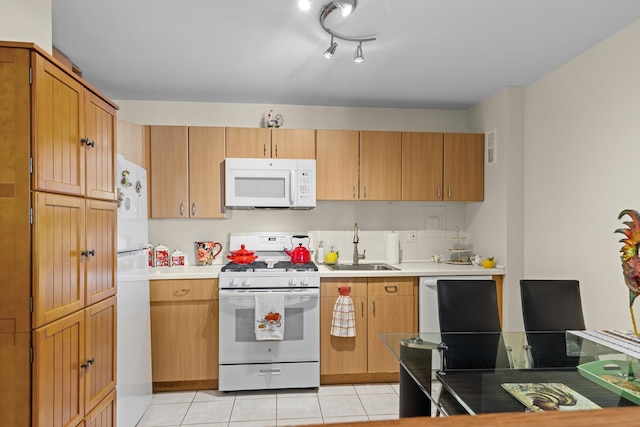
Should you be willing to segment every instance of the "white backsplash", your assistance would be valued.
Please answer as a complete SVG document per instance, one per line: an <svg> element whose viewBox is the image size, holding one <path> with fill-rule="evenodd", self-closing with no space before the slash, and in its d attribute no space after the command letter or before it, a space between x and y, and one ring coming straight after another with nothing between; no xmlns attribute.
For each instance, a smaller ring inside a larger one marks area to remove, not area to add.
<svg viewBox="0 0 640 427"><path fill-rule="evenodd" d="M150 219L149 224L149 239L154 246L160 244L167 246L171 252L177 249L185 253L191 266L195 264L194 241L214 241L222 243L223 251L215 261L224 264L228 253L229 232L281 231L307 233L311 238L310 250L315 251L321 240L325 242L325 253L333 246L340 252L340 263L351 263L353 256L353 243L354 223L358 222L360 242L358 248L360 253L366 249L366 258L363 262L385 262L385 234L390 231L400 232L400 262L430 261L432 254L441 254L445 260L449 258L448 250L456 242L450 239L460 230L460 236L465 236L466 223L464 203L387 202L318 202L318 206L311 210L232 210L228 219ZM415 231L417 242L406 242L407 231Z"/></svg>

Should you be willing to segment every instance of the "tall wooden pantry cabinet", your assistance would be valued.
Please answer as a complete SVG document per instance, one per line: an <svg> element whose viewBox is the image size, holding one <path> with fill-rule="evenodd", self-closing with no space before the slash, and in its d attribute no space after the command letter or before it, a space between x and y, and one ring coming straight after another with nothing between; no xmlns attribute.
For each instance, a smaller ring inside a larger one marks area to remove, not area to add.
<svg viewBox="0 0 640 427"><path fill-rule="evenodd" d="M0 246L3 250L0 284L0 411L3 426L61 427L84 425L115 426L116 380L116 219L115 164L116 106L36 45L22 42L0 42Z"/></svg>

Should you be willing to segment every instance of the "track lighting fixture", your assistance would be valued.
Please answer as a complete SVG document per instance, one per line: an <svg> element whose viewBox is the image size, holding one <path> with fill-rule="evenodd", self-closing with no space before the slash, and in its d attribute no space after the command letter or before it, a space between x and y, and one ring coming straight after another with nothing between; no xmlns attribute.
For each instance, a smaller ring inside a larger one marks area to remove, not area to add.
<svg viewBox="0 0 640 427"><path fill-rule="evenodd" d="M333 56L337 47L337 43L334 42L334 38L350 42L358 43L354 55L354 62L359 63L364 61L364 57L362 51L362 43L365 42L375 41L376 37L361 37L342 35L326 27L325 22L326 18L335 10L340 10L343 16L347 16L355 10L357 4L357 0L332 0L331 2L325 5L321 11L319 21L323 30L331 36L331 45L323 54L329 61ZM345 9L350 12L346 15L344 13Z"/></svg>
<svg viewBox="0 0 640 427"><path fill-rule="evenodd" d="M333 36L332 35L331 42L331 43L329 47L323 54L328 60L331 60L336 50L338 45L334 40Z"/></svg>
<svg viewBox="0 0 640 427"><path fill-rule="evenodd" d="M332 0L335 5L340 11L342 16L345 17L349 16L353 11L355 8L356 4L356 0Z"/></svg>
<svg viewBox="0 0 640 427"><path fill-rule="evenodd" d="M354 56L354 62L359 63L363 62L364 60L363 54L362 51L362 42L360 42L356 48Z"/></svg>

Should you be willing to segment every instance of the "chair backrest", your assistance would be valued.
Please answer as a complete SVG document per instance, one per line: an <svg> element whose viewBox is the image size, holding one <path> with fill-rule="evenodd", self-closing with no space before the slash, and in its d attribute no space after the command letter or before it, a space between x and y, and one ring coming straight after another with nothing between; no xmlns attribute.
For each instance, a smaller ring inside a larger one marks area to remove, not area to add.
<svg viewBox="0 0 640 427"><path fill-rule="evenodd" d="M585 326L581 301L579 282L575 280L520 280L522 309L525 331L551 331L584 330Z"/></svg>
<svg viewBox="0 0 640 427"><path fill-rule="evenodd" d="M437 285L438 311L441 332L500 332L501 328L498 310L496 284L495 280L438 280Z"/></svg>
<svg viewBox="0 0 640 427"><path fill-rule="evenodd" d="M534 366L540 368L574 367L589 360L567 354L566 339L565 334L566 330L581 330L585 328L578 280L521 280L520 284L523 318ZM543 333L535 333L535 331L551 331Z"/></svg>
<svg viewBox="0 0 640 427"><path fill-rule="evenodd" d="M501 328L497 302L496 283L492 280L438 280L437 285L438 306L441 336L447 348L444 353L444 369L483 369L508 368L509 362L508 355L501 336Z"/></svg>

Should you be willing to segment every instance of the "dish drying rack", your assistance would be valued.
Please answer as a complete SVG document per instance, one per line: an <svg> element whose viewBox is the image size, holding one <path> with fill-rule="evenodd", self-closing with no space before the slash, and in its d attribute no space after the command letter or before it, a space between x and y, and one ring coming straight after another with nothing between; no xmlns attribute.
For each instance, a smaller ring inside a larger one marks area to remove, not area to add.
<svg viewBox="0 0 640 427"><path fill-rule="evenodd" d="M451 237L450 239L456 242L451 249L447 249L450 253L450 259L443 261L448 264L461 265L471 265L470 255L472 250L470 245L465 244L464 242L466 238L459 235L459 231L458 230L455 237Z"/></svg>

